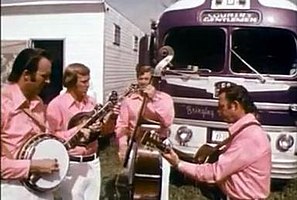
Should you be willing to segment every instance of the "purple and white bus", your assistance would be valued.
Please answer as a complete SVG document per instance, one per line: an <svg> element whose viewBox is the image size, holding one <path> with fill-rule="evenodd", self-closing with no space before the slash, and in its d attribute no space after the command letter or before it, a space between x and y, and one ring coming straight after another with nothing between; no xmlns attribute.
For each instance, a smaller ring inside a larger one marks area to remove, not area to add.
<svg viewBox="0 0 297 200"><path fill-rule="evenodd" d="M217 86L233 83L242 85L248 89L259 111L259 119L268 134L272 150L272 179L292 179L297 178L297 4L287 0L183 0L177 2L166 9L152 30L149 52L150 52L150 62L155 63L160 60L165 50L161 47L170 46L174 51L174 57L168 68L164 73L161 80L160 89L170 94L174 100L176 114L174 123L171 128L170 138L175 148L186 153L193 154L204 143L214 144L224 139L228 136L226 123L221 120L217 113L218 99L216 93Z"/></svg>

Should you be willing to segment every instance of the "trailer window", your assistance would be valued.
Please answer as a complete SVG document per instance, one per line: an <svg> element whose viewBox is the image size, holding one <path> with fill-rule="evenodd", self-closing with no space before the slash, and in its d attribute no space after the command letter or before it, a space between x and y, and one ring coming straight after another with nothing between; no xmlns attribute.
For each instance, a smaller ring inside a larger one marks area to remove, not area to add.
<svg viewBox="0 0 297 200"><path fill-rule="evenodd" d="M255 73L246 65L248 64L257 71L262 74L277 75L292 75L296 73L297 69L293 70L297 63L296 39L292 33L286 30L277 29L269 28L246 28L242 29L234 30L232 34L232 49L233 51L231 59L231 68L233 72L240 73Z"/></svg>
<svg viewBox="0 0 297 200"><path fill-rule="evenodd" d="M175 69L182 69L187 68L190 66L196 66L200 69L207 69L204 71L211 72L217 72L222 70L224 65L225 45L225 33L222 29L210 27L184 27L171 30L166 36L165 45L169 45L173 48L175 53L174 58L172 63Z"/></svg>
<svg viewBox="0 0 297 200"><path fill-rule="evenodd" d="M121 30L120 26L119 26L115 24L114 25L114 40L113 44L119 46L120 46L121 36Z"/></svg>

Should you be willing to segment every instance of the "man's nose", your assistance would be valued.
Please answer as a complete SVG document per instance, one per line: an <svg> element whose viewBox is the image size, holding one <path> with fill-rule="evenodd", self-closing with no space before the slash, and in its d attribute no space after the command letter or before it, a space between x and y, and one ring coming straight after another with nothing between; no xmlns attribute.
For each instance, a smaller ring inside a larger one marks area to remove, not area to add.
<svg viewBox="0 0 297 200"><path fill-rule="evenodd" d="M50 78L46 79L45 82L46 84L50 84L51 80L50 82Z"/></svg>

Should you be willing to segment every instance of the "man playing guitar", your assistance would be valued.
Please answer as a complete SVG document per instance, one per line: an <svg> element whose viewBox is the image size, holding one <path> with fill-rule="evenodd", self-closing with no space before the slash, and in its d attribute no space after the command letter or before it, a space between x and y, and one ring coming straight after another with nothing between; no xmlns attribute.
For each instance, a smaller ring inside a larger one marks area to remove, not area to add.
<svg viewBox="0 0 297 200"><path fill-rule="evenodd" d="M251 99L247 90L243 86L233 85L219 88L219 94L218 113L224 121L231 124L228 129L232 139L226 144L226 148L215 163L192 163L181 161L176 153L172 149L163 153L163 156L178 170L186 175L191 177L197 181L211 183L216 183L229 199L265 199L269 196L270 190L271 151L268 139L264 131L255 116L256 112L256 107Z"/></svg>

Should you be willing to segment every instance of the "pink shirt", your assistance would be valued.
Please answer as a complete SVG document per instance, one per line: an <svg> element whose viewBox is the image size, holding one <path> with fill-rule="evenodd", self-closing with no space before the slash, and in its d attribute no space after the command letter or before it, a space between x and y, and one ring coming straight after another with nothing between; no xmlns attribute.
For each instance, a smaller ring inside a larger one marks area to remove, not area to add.
<svg viewBox="0 0 297 200"><path fill-rule="evenodd" d="M25 141L38 133L41 133L40 127L29 118L21 108L28 108L34 116L38 117L41 121L45 122L45 118L44 105L41 99L37 97L29 102L24 95L17 84L8 84L2 88L1 95L1 149L2 147L1 156L1 179L18 180L28 177L30 166L30 160L24 160L16 159L17 154L21 148ZM4 153L6 153L3 149L2 145L10 152L11 156Z"/></svg>
<svg viewBox="0 0 297 200"><path fill-rule="evenodd" d="M270 190L271 160L271 150L269 142L265 133L262 128L256 125L252 125L242 130L232 141L226 152L221 155L216 163L210 164L203 164L199 165L185 162L182 161L178 166L178 169L182 172L194 178L195 180L207 182L218 182L221 189L232 199L264 199L268 197ZM257 121L253 114L248 114L229 127L229 132L232 134L241 127L248 122Z"/></svg>
<svg viewBox="0 0 297 200"><path fill-rule="evenodd" d="M75 100L70 93L66 92L66 93L61 94L54 98L49 104L47 108L47 119L49 127L51 133L57 136L66 140L67 141L72 135L75 131L67 131L66 132L69 120L76 114L80 112L86 112L91 111L95 108L96 103L94 99L88 96L81 102ZM89 155L97 152L98 143L95 141L85 147L80 146L76 146L75 148L69 150L69 155Z"/></svg>
<svg viewBox="0 0 297 200"><path fill-rule="evenodd" d="M160 122L161 129L160 134L167 137L167 128L173 123L174 115L173 99L167 94L163 92L157 91L156 92L153 98L148 100L147 106L145 109L144 117L148 119ZM117 138L120 138L126 135L127 131L132 134L135 127L141 106L144 98L137 93L133 93L132 95L124 99L121 105L120 109L120 113L118 117L115 130ZM126 145L124 140L119 140L119 145L121 146Z"/></svg>

